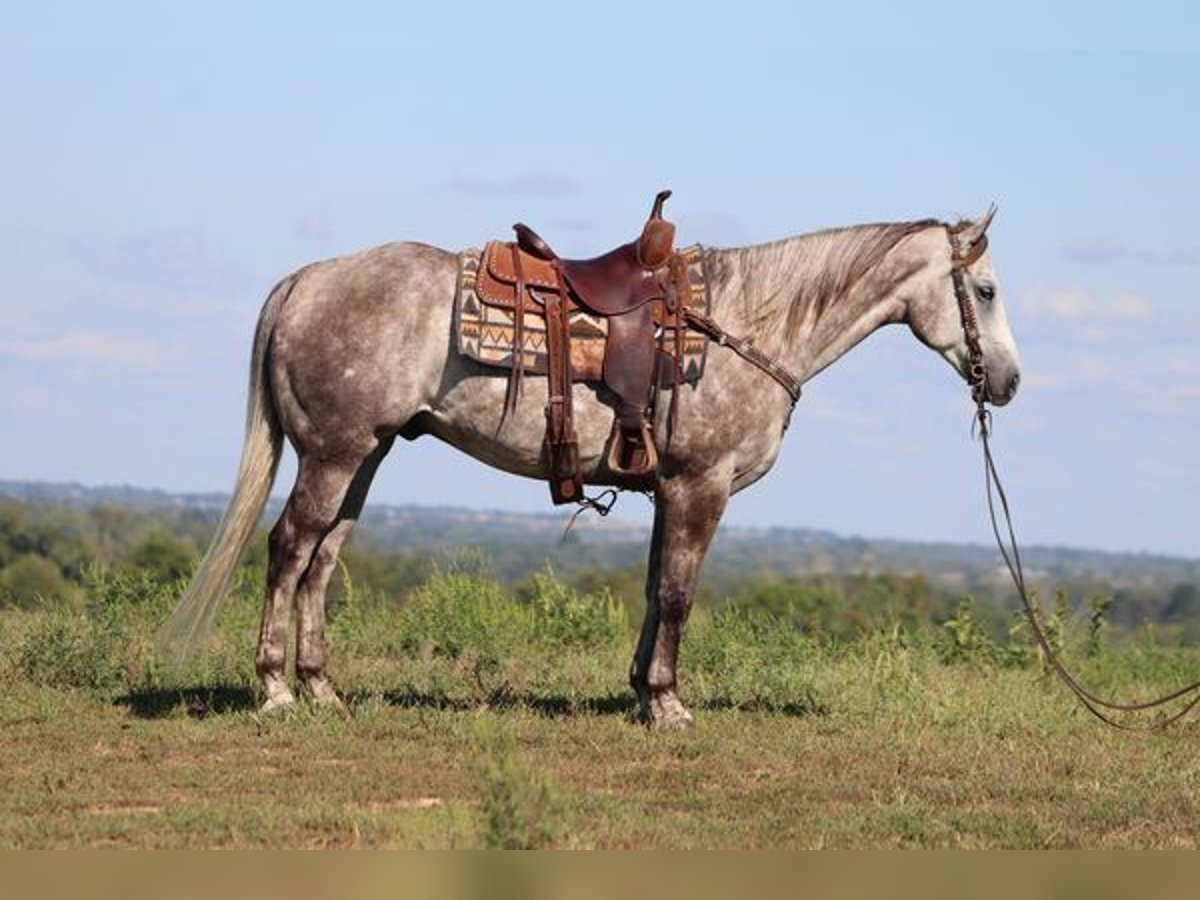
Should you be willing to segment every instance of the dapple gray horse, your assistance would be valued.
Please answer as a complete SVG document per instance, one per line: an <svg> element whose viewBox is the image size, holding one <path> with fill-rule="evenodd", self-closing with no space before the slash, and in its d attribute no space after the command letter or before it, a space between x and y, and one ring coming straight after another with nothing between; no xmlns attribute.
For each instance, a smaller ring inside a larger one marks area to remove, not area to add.
<svg viewBox="0 0 1200 900"><path fill-rule="evenodd" d="M502 428L507 374L461 357L452 344L452 314L457 272L456 254L418 243L394 243L302 268L282 281L264 302L253 345L244 446L233 496L211 546L163 633L193 648L210 627L238 558L262 514L286 437L299 455L296 482L270 537L265 603L256 660L265 710L296 701L284 671L290 611L297 609L297 679L316 703L339 702L326 674L325 591L341 548L361 511L375 472L398 436L410 441L429 434L492 466L527 478L545 478L543 397L529 389ZM951 229L936 219L829 230L745 248L705 250L713 317L729 334L748 339L802 381L811 378L884 324L902 323L967 378L968 349L952 279ZM651 725L686 728L692 717L677 695L676 659L703 560L730 496L763 477L777 457L793 404L784 389L763 371L714 342L701 380L681 390L670 445L662 447L668 402L658 403L660 468L653 486L655 510L646 594L647 606L629 677ZM1019 383L1019 361L988 254L967 266L962 279L975 311L987 370L982 395L997 405L1009 402ZM573 387L581 473L589 485L613 484L604 459L614 414L587 383ZM991 212L953 227L961 250L983 239Z"/></svg>

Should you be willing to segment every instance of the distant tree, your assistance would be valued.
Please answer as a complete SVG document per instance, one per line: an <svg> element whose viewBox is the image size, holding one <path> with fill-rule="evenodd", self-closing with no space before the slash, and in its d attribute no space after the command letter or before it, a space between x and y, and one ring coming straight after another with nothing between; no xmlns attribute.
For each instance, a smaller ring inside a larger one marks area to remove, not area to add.
<svg viewBox="0 0 1200 900"><path fill-rule="evenodd" d="M1200 619L1200 587L1193 583L1179 583L1170 592L1167 605L1163 614L1163 618L1169 621L1177 621L1195 619Z"/></svg>
<svg viewBox="0 0 1200 900"><path fill-rule="evenodd" d="M104 561L113 562L119 559L130 547L130 537L135 527L135 516L131 511L122 507L107 505L99 505L89 511L98 546L98 555Z"/></svg>
<svg viewBox="0 0 1200 900"><path fill-rule="evenodd" d="M377 590L390 600L397 601L403 600L412 589L424 583L434 571L433 562L427 555L380 551L367 545L349 547L341 557L356 586ZM336 602L342 595L342 578L333 578L329 597Z"/></svg>
<svg viewBox="0 0 1200 900"><path fill-rule="evenodd" d="M768 577L751 578L744 581L729 599L729 605L743 611L767 616L792 623L797 629L809 633L830 633L841 631L845 623L842 617L846 608L837 586L828 583L808 582L793 578Z"/></svg>
<svg viewBox="0 0 1200 900"><path fill-rule="evenodd" d="M188 544L171 535L161 531L156 531L149 534L136 545L124 560L126 564L151 572L162 580L174 580L191 573L195 563L194 552Z"/></svg>
<svg viewBox="0 0 1200 900"><path fill-rule="evenodd" d="M32 607L41 603L69 598L73 591L57 565L45 557L30 553L20 556L0 571L0 605Z"/></svg>
<svg viewBox="0 0 1200 900"><path fill-rule="evenodd" d="M619 568L605 568L594 566L585 566L578 569L569 581L571 587L580 594L597 596L606 591L623 603L630 617L636 619L641 613L645 605L646 566L641 564Z"/></svg>
<svg viewBox="0 0 1200 900"><path fill-rule="evenodd" d="M23 515L21 507L15 504L2 504L0 508L0 568L5 567L19 556L18 542L24 531Z"/></svg>

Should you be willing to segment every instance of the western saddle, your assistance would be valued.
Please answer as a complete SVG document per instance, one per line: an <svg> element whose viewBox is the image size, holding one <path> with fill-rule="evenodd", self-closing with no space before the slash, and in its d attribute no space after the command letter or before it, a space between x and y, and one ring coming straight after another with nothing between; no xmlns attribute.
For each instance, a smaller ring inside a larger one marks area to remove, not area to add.
<svg viewBox="0 0 1200 900"><path fill-rule="evenodd" d="M516 242L490 242L477 276L476 291L483 302L512 310L514 353L504 417L514 410L521 391L524 365L524 315L533 314L545 318L548 364L548 397L544 443L549 463L551 496L555 503L586 502L579 470L578 444L573 422L572 383L576 380L598 380L609 391L617 413L606 459L608 468L627 484L639 482L656 471L658 464L651 419L660 351L674 361L672 372L677 383L682 355L685 310L690 292L686 261L674 248L675 225L662 217L663 206L671 191L658 192L640 238L593 259L575 260L561 258L532 229L521 223L515 224ZM608 331L598 378L572 359L569 315L575 307L607 320ZM663 347L668 327L674 331L673 348Z"/></svg>

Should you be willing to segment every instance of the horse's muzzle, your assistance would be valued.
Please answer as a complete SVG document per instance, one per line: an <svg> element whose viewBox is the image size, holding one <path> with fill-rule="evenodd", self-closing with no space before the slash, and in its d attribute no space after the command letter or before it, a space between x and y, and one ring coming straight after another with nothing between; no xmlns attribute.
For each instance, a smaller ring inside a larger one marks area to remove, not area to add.
<svg viewBox="0 0 1200 900"><path fill-rule="evenodd" d="M1002 381L1002 388L998 391L992 379L988 378L984 384L985 399L996 406L1003 406L1009 403L1016 395L1022 378L1018 372L1014 372L1007 379Z"/></svg>

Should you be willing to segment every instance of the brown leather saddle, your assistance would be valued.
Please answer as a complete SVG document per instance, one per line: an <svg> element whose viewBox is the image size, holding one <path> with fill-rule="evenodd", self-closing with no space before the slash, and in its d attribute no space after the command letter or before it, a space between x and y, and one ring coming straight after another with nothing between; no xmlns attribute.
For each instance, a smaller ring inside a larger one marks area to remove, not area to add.
<svg viewBox="0 0 1200 900"><path fill-rule="evenodd" d="M482 302L512 310L515 346L521 348L525 315L544 316L548 348L548 399L545 444L549 462L551 495L556 504L584 500L573 420L571 386L577 380L599 381L608 391L617 411L607 459L608 468L627 482L636 482L656 472L658 461L651 422L652 405L659 360L664 355L674 361L673 372L678 376L683 344L682 310L687 306L690 290L686 261L674 248L675 225L662 217L662 208L671 191L659 192L640 238L593 259L573 260L561 258L526 224L515 224L516 242L489 242L477 275L476 292ZM569 315L576 307L607 320L608 332L599 374L572 360ZM523 378L522 353L516 352L504 415L515 408ZM663 346L668 325L675 339L671 348Z"/></svg>

